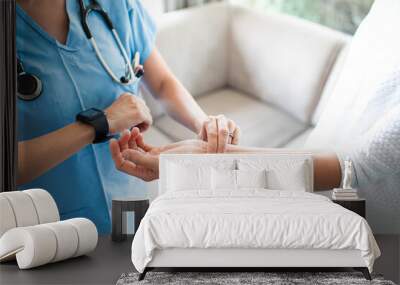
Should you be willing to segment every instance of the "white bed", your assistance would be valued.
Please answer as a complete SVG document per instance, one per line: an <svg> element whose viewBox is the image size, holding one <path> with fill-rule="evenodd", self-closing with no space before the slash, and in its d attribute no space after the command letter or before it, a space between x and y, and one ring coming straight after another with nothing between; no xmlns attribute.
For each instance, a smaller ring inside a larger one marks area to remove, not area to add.
<svg viewBox="0 0 400 285"><path fill-rule="evenodd" d="M308 154L282 155L165 155L160 158L160 196L152 203L135 236L132 246L132 261L137 270L145 274L148 269L158 267L235 267L239 268L252 267L346 267L365 268L364 273L368 278L375 259L381 254L367 223L362 217L335 204L325 197L312 193L312 160ZM210 188L204 181L207 167L214 167L228 171L247 167L255 172L261 166L271 173L273 168L286 175L272 177L268 180L275 190L269 190L262 188L225 188L214 189L215 185ZM192 178L189 172L200 165L205 167ZM186 189L185 180L193 181L193 189ZM290 185L295 188L291 191L279 189L283 185ZM183 164L184 168L176 169L171 163ZM178 176L170 171L177 171Z"/></svg>

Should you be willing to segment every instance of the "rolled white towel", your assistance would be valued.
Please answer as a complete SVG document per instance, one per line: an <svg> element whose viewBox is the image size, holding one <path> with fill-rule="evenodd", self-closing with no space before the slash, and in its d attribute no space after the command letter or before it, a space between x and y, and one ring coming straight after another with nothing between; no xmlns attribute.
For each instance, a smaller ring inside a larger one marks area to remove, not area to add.
<svg viewBox="0 0 400 285"><path fill-rule="evenodd" d="M0 194L0 195L8 200L13 211L17 227L24 227L28 226L37 225L39 222L38 216L33 201L28 194L21 191L14 191L12 192L4 192Z"/></svg>
<svg viewBox="0 0 400 285"><path fill-rule="evenodd" d="M10 260L16 257L19 269L27 269L62 260L86 254L95 249L98 239L98 235L96 227L90 220L82 218L78 218L64 221L26 227L20 227L9 230L0 238L0 261Z"/></svg>
<svg viewBox="0 0 400 285"><path fill-rule="evenodd" d="M53 232L48 228L41 225L35 225L37 226L21 227L12 229L6 232L0 239L0 261L10 260L16 257L18 265L20 269L26 269L39 266L51 262L55 255L57 250L57 241Z"/></svg>
<svg viewBox="0 0 400 285"><path fill-rule="evenodd" d="M57 243L57 247L56 252L51 262L55 262L67 259L74 256L78 248L79 238L78 234L75 229L71 228L70 224L63 221L59 222L44 224L43 226L48 228L52 231L56 238Z"/></svg>
<svg viewBox="0 0 400 285"><path fill-rule="evenodd" d="M56 204L54 200L50 194L46 191L42 189L29 189L22 192L29 195L33 202L38 218L39 225L40 224L55 222L60 220L59 212Z"/></svg>
<svg viewBox="0 0 400 285"><path fill-rule="evenodd" d="M16 227L17 226L16 221L13 210L9 201L5 196L0 195L0 237L6 232L11 229Z"/></svg>
<svg viewBox="0 0 400 285"><path fill-rule="evenodd" d="M75 219L66 220L65 222L70 224L74 227L78 234L79 241L78 242L78 247L73 257L80 256L92 251L96 248L98 240L98 234L97 229L93 222L87 219L83 218L73 218Z"/></svg>

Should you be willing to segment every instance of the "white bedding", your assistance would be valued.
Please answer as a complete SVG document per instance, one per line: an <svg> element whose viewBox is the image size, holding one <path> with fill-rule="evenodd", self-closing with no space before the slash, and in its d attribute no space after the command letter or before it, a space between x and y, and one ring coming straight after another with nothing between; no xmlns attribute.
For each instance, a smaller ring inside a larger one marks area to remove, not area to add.
<svg viewBox="0 0 400 285"><path fill-rule="evenodd" d="M152 260L155 249L178 248L248 248L299 249L356 249L360 251L366 265L372 273L373 262L381 254L366 220L360 216L333 203L327 198L320 195L296 191L276 191L261 189L248 189L234 192L220 192L217 198L214 193L209 195L203 192L200 197L197 191L188 191L167 193L159 197L152 203L135 236L132 246L132 261L138 271L142 272L148 263Z"/></svg>

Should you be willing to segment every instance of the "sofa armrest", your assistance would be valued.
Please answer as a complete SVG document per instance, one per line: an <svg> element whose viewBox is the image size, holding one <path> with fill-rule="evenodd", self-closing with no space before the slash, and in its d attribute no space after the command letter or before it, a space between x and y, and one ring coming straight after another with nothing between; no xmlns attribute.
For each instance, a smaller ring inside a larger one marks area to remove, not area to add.
<svg viewBox="0 0 400 285"><path fill-rule="evenodd" d="M310 123L314 111L338 54L348 40L348 36L319 25L290 16L273 13L262 13L234 5L231 10L231 22L229 58L230 63L228 80L231 86L257 97L280 108L305 123Z"/></svg>

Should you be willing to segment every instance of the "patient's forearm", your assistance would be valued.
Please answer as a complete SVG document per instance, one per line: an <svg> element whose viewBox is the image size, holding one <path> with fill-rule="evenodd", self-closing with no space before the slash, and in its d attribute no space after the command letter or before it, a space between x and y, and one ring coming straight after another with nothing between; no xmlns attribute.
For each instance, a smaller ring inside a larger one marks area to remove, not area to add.
<svg viewBox="0 0 400 285"><path fill-rule="evenodd" d="M312 155L314 164L314 187L315 191L328 190L339 186L341 179L341 170L338 158L335 153L319 153L311 151L281 149L277 148L260 148L246 147L234 145L227 145L226 153L259 153L282 154L292 153L295 154L303 154L307 153ZM145 168L151 168L151 170L158 174L158 155L162 153L177 153L188 154L192 153L200 154L207 153L207 143L200 140L188 140L170 144L160 147L151 147L139 141L138 145L143 147L149 151L147 157L142 153L137 152L136 156L142 156L141 160L135 159L131 156L130 158L124 158L140 165L146 160ZM150 159L151 155L156 156L156 159Z"/></svg>
<svg viewBox="0 0 400 285"><path fill-rule="evenodd" d="M339 161L337 156L333 153L321 153L309 151L293 150L274 148L257 148L229 145L227 149L227 153L271 153L275 154L284 153L309 153L313 156L314 170L314 191L320 191L327 190L339 187L341 179L341 170Z"/></svg>

